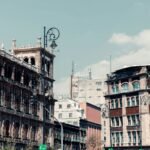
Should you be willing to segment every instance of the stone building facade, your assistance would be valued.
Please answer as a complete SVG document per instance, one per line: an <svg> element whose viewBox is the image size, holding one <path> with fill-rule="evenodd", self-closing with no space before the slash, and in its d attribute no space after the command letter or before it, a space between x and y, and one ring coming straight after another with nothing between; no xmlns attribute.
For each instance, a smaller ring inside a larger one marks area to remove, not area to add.
<svg viewBox="0 0 150 150"><path fill-rule="evenodd" d="M50 118L50 114L44 109L43 111L44 106L53 116L54 112L54 104L55 100L53 98L53 81L54 83L53 74L53 65L54 55L40 46L36 47L18 48L14 47L11 54L6 52L3 48L0 51L0 146L1 148L9 145L12 148L16 150L25 150L30 148L37 149L39 145L43 143L43 137L45 142L49 147L54 145L54 137L53 133L54 127L54 121ZM36 103L33 103L33 100L36 100Z"/></svg>
<svg viewBox="0 0 150 150"><path fill-rule="evenodd" d="M140 149L149 150L150 148L150 81L150 65L145 65L143 66L134 66L123 68L112 73L112 74L108 75L107 83L108 91L105 96L108 107L109 108L107 116L107 120L106 125L107 125L106 134L106 141L105 145L107 150L109 147L113 147L115 149L129 149L127 150L135 149L133 150Z"/></svg>

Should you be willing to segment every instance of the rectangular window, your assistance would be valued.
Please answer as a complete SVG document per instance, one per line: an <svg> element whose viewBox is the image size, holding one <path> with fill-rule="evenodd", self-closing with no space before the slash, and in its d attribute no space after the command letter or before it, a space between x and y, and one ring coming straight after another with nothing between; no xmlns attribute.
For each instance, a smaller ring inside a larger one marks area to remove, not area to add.
<svg viewBox="0 0 150 150"><path fill-rule="evenodd" d="M72 113L69 113L69 118L73 117L72 116Z"/></svg>
<svg viewBox="0 0 150 150"><path fill-rule="evenodd" d="M121 143L123 143L123 133L121 131L120 135L121 139Z"/></svg>
<svg viewBox="0 0 150 150"><path fill-rule="evenodd" d="M130 107L130 98L127 98L127 106Z"/></svg>
<svg viewBox="0 0 150 150"><path fill-rule="evenodd" d="M137 132L138 138L138 144L141 144L141 136L140 131Z"/></svg>
<svg viewBox="0 0 150 150"><path fill-rule="evenodd" d="M71 104L67 104L67 108L71 108Z"/></svg>
<svg viewBox="0 0 150 150"><path fill-rule="evenodd" d="M132 118L133 126L137 125L136 124L135 114L134 116L133 114Z"/></svg>
<svg viewBox="0 0 150 150"><path fill-rule="evenodd" d="M132 106L135 106L135 97L131 97Z"/></svg>
<svg viewBox="0 0 150 150"><path fill-rule="evenodd" d="M116 117L116 126L119 126L119 119L120 118Z"/></svg>
<svg viewBox="0 0 150 150"><path fill-rule="evenodd" d="M122 108L122 99L121 98L119 99L120 103L120 108Z"/></svg>
<svg viewBox="0 0 150 150"><path fill-rule="evenodd" d="M62 117L62 113L59 113L58 116L59 119L63 118Z"/></svg>
<svg viewBox="0 0 150 150"><path fill-rule="evenodd" d="M112 118L112 126L115 127L115 120L116 119Z"/></svg>
<svg viewBox="0 0 150 150"><path fill-rule="evenodd" d="M120 142L120 140L119 133L116 133L116 143L119 144Z"/></svg>
<svg viewBox="0 0 150 150"><path fill-rule="evenodd" d="M59 109L63 108L62 107L61 103L60 105L59 103Z"/></svg>
<svg viewBox="0 0 150 150"><path fill-rule="evenodd" d="M123 126L123 121L121 116L120 118L121 126Z"/></svg>
<svg viewBox="0 0 150 150"><path fill-rule="evenodd" d="M131 132L128 132L128 142L131 143Z"/></svg>
<svg viewBox="0 0 150 150"><path fill-rule="evenodd" d="M136 96L136 105L139 106L139 96Z"/></svg>
<svg viewBox="0 0 150 150"><path fill-rule="evenodd" d="M118 108L118 99L116 99L115 102L116 108Z"/></svg>
<svg viewBox="0 0 150 150"><path fill-rule="evenodd" d="M131 126L131 116L127 116L128 122L128 126Z"/></svg>
<svg viewBox="0 0 150 150"><path fill-rule="evenodd" d="M115 144L115 134L113 132L111 135L112 139L112 143Z"/></svg>
<svg viewBox="0 0 150 150"><path fill-rule="evenodd" d="M135 145L136 141L136 132L134 131L132 132L133 136L133 142Z"/></svg>
<svg viewBox="0 0 150 150"><path fill-rule="evenodd" d="M111 107L113 110L114 106L114 100L111 100Z"/></svg>

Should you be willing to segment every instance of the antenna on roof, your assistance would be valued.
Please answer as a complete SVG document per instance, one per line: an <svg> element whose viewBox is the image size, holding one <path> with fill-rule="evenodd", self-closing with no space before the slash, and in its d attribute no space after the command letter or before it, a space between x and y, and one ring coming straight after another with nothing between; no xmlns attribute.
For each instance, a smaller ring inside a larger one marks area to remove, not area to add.
<svg viewBox="0 0 150 150"><path fill-rule="evenodd" d="M72 77L74 74L75 65L74 67L74 61L72 61Z"/></svg>
<svg viewBox="0 0 150 150"><path fill-rule="evenodd" d="M72 61L72 68L71 79L70 92L70 96L71 100L73 97L72 92L73 94L73 89L72 91L73 86L73 82L74 70L74 61Z"/></svg>
<svg viewBox="0 0 150 150"><path fill-rule="evenodd" d="M92 77L92 72L90 67L89 69L89 78L91 81Z"/></svg>
<svg viewBox="0 0 150 150"><path fill-rule="evenodd" d="M112 59L111 61L111 54L110 57L110 75L112 71L112 61L111 63Z"/></svg>
<svg viewBox="0 0 150 150"><path fill-rule="evenodd" d="M2 43L1 46L1 50L4 50L4 43Z"/></svg>

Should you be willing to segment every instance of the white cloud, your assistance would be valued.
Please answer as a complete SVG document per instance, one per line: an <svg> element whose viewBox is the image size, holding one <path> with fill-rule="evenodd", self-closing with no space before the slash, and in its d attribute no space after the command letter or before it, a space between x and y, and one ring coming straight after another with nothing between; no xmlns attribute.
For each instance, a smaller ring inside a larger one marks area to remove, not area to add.
<svg viewBox="0 0 150 150"><path fill-rule="evenodd" d="M124 44L132 42L132 38L129 36L125 34L121 33L117 34L118 33L114 33L110 39L109 42L119 44Z"/></svg>
<svg viewBox="0 0 150 150"><path fill-rule="evenodd" d="M144 30L136 35L132 36L127 35L123 33L114 33L110 39L109 40L110 43L121 44L132 44L137 46L150 47L150 30L148 29L146 30Z"/></svg>
<svg viewBox="0 0 150 150"><path fill-rule="evenodd" d="M112 59L112 70L115 70L123 67L124 66L139 65L150 64L150 30L145 30L134 36L129 36L125 35L124 37L119 32L118 36L119 34L118 38L116 33L114 37L114 33L111 39L113 39L111 42L118 44L125 44L131 43L137 46L141 46L139 48L135 49L134 49L128 53L119 57ZM79 75L87 75L88 73L88 69L91 68L92 72L93 78L105 78L106 76L106 74L108 74L110 69L109 68L110 64L108 60L102 60L104 61L99 61L98 63L85 67L85 69L77 73ZM70 77L61 82L57 82L55 85L55 93L58 94L69 94L70 82ZM122 42L119 38L119 37L123 37L122 39Z"/></svg>

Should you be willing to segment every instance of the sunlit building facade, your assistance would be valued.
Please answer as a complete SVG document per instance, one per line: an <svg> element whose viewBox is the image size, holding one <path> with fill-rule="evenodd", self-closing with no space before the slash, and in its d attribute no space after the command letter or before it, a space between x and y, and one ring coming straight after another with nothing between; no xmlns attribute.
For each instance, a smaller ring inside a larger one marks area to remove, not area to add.
<svg viewBox="0 0 150 150"><path fill-rule="evenodd" d="M43 104L50 111L53 116L54 112L54 104L55 100L53 98L53 63L54 55L49 52L50 51L45 50L39 45L36 47L31 47L17 48L15 42L13 49L11 53L8 53L3 49L0 50L0 147L2 148L7 147L11 148L15 148L15 150L25 150L30 148L37 149L40 144L43 143L43 138L48 146L49 147L54 146L54 134L53 136L54 123L53 119L51 119L49 114L44 110L45 114L45 122L43 119ZM30 102L35 98L38 102L34 104ZM43 126L44 124L45 133L43 137ZM43 70L45 72L43 75ZM45 84L42 83L45 81Z"/></svg>
<svg viewBox="0 0 150 150"><path fill-rule="evenodd" d="M112 147L115 149L128 149L128 150L132 149L136 150L137 149L143 148L146 150L150 149L150 65L147 65L143 66L134 66L123 68L114 72L109 75L108 74L107 82L106 80L108 89L106 95L105 94L106 102L107 104L109 109L107 113L106 118L107 122L106 123L107 127L106 132L106 140L105 145L106 149Z"/></svg>

